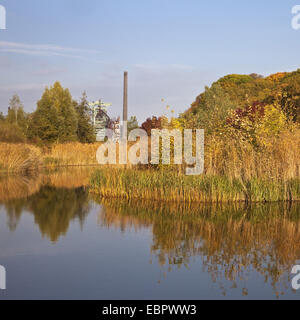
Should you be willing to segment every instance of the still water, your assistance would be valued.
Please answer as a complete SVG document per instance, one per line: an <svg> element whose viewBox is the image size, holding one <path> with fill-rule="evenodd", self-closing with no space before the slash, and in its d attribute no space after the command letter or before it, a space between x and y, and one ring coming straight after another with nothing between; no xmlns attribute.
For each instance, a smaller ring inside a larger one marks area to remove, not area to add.
<svg viewBox="0 0 300 320"><path fill-rule="evenodd" d="M300 291L293 291L291 285L291 270L293 265L300 264L300 204L259 204L250 206L240 205L202 205L180 206L171 204L102 200L89 194L86 188L90 171L80 169L70 171L54 172L33 177L10 177L0 179L0 264L7 269L7 290L0 290L0 299L270 299L300 299Z"/></svg>

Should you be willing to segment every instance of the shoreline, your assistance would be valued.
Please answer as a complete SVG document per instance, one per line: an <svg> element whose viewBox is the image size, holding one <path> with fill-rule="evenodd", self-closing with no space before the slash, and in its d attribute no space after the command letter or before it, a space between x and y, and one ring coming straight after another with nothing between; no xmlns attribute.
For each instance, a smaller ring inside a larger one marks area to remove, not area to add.
<svg viewBox="0 0 300 320"><path fill-rule="evenodd" d="M30 171L25 174L20 172L0 173L0 183L6 179L24 179L33 181L41 177L50 177L54 175L60 180L64 179L63 188L71 188L84 186L92 196L96 196L100 199L111 199L123 201L136 201L186 205L199 204L209 205L210 204L244 204L242 205L277 203L296 203L300 202L300 179L293 179L290 181L253 180L252 184L256 183L256 187L260 186L259 192L254 193L253 191L246 196L242 186L237 179L231 186L229 177L206 176L202 176L195 178L186 176L182 176L159 170L145 170L108 168L104 168L98 165L65 165L56 167L44 167L40 170ZM156 188L151 180L144 180L150 176L160 179L159 185ZM278 198L272 198L272 182L275 189ZM172 178L180 180L177 185L173 184ZM128 178L128 184L123 184L127 176ZM163 181L167 176L172 181ZM228 185L225 191L226 182ZM75 175L73 170L77 170ZM105 176L101 180L101 175ZM180 184L185 181L186 184Z"/></svg>

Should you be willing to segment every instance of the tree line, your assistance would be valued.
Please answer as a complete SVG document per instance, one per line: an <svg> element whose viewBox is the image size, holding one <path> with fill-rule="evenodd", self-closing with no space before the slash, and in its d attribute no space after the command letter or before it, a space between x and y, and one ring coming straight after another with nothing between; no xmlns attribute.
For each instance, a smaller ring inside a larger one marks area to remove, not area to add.
<svg viewBox="0 0 300 320"><path fill-rule="evenodd" d="M90 111L86 95L84 92L80 101L75 101L72 97L68 89L64 89L60 83L56 82L51 88L46 88L41 98L37 103L37 109L32 113L26 113L19 96L15 94L10 100L7 117L0 113L0 141L5 142L19 142L46 143L60 143L76 141L83 143L93 143L96 139L95 132L90 120Z"/></svg>
<svg viewBox="0 0 300 320"><path fill-rule="evenodd" d="M172 117L170 122L166 116L148 118L141 126L150 135L152 129L173 128L198 128L205 129L207 135L223 135L233 130L238 133L241 138L257 144L257 136L275 135L282 129L289 127L292 122L299 127L300 119L300 69L294 72L288 72L278 73L265 77L254 73L249 75L228 75L215 82L196 98L189 109L177 118ZM33 113L26 113L18 96L14 95L10 101L7 117L0 113L0 141L10 142L61 143L73 141L78 141L82 143L93 143L96 139L95 133L92 123L86 94L84 92L79 102L73 99L68 89L64 89L58 81L51 88L46 88ZM131 117L127 127L129 131L139 126L136 117ZM114 127L110 122L109 127Z"/></svg>
<svg viewBox="0 0 300 320"><path fill-rule="evenodd" d="M37 103L37 109L32 113L25 113L23 105L17 93L9 100L8 114L5 116L0 112L0 142L8 142L17 143L28 142L38 144L46 144L72 142L89 143L94 143L96 140L96 133L91 120L91 110L89 106L86 93L83 93L80 101L75 101L72 97L69 89L64 89L59 82L55 82L53 86L46 88L41 98ZM132 116L128 122L128 132L138 127L138 122L135 116ZM113 129L120 119L110 119L107 125L109 128Z"/></svg>

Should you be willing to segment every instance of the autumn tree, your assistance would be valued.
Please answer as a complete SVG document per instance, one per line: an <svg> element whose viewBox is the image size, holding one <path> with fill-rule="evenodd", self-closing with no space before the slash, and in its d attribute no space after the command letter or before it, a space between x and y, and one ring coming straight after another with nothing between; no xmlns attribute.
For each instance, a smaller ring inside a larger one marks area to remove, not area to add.
<svg viewBox="0 0 300 320"><path fill-rule="evenodd" d="M159 117L153 116L152 118L148 118L142 125L142 129L144 129L147 133L149 137L151 134L151 130L154 129L162 129L162 121L161 117Z"/></svg>
<svg viewBox="0 0 300 320"><path fill-rule="evenodd" d="M256 102L244 108L239 108L233 112L227 120L226 129L232 128L239 132L242 140L250 142L254 147L258 147L266 145L269 138L278 136L288 125L286 117L279 104L267 105L260 102Z"/></svg>

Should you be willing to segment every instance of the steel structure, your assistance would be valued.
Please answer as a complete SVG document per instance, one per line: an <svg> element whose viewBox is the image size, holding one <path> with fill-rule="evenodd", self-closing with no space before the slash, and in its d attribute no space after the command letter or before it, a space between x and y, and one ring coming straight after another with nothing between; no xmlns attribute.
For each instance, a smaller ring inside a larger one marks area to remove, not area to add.
<svg viewBox="0 0 300 320"><path fill-rule="evenodd" d="M105 133L105 129L109 126L111 120L107 113L107 108L112 106L111 105L113 104L108 103L104 103L100 100L97 101L89 103L89 105L91 112L91 120L95 130L96 136L97 141L102 141L104 138Z"/></svg>

